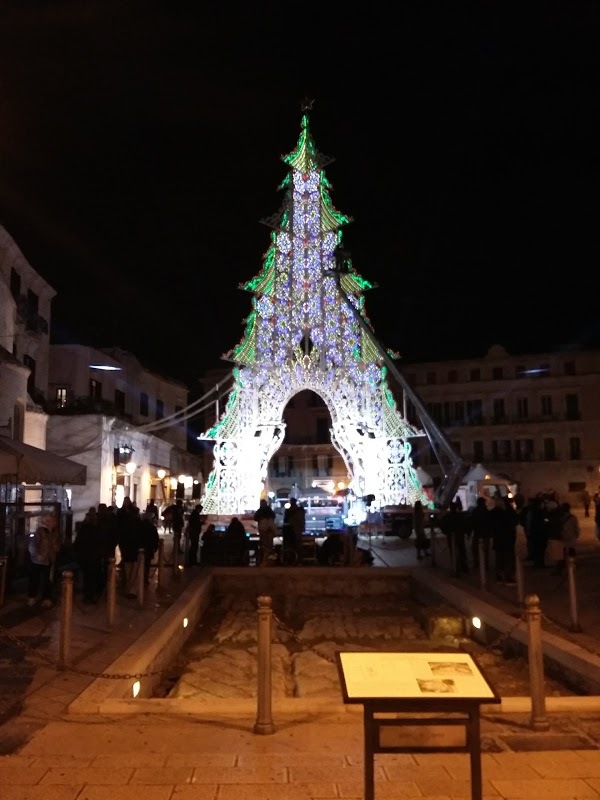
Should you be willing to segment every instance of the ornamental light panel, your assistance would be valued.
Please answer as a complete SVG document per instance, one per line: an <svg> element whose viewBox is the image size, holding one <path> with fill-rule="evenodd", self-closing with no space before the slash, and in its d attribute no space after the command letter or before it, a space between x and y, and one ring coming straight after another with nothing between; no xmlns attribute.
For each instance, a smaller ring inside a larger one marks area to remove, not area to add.
<svg viewBox="0 0 600 800"><path fill-rule="evenodd" d="M373 335L357 322L353 310L346 305L331 271L337 268L336 255L342 244L342 228L352 220L335 209L330 198L330 186L323 168L330 161L317 151L310 132L308 116L303 115L297 147L282 159L289 171L280 187L285 194L281 210L264 222L273 229L260 273L241 287L251 294L251 309L241 341L225 357L235 362L234 385L220 420L200 438L215 440L214 463L202 500L205 514L239 514L258 508L269 461L285 439L283 411L294 394L307 389L321 395L332 418L331 441L343 457L352 480L351 489L358 496L374 494L374 508L419 500L430 505L412 465L410 438L421 434L401 416L386 380L386 370ZM355 312L366 318L363 292L372 287L347 261L339 285Z"/></svg>

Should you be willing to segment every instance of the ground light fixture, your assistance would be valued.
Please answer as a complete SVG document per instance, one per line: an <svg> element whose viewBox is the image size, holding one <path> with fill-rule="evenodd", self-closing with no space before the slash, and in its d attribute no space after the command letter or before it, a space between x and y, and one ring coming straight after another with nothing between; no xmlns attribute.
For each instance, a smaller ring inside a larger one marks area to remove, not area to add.
<svg viewBox="0 0 600 800"><path fill-rule="evenodd" d="M137 680L133 683L132 690L132 694L133 698L136 698L139 694L141 688L141 684L139 680Z"/></svg>
<svg viewBox="0 0 600 800"><path fill-rule="evenodd" d="M477 629L481 629L482 625L481 619L479 617L475 616L471 619L471 624L473 628Z"/></svg>
<svg viewBox="0 0 600 800"><path fill-rule="evenodd" d="M186 616L183 620L183 628L186 628L188 626L189 622L187 617Z"/></svg>

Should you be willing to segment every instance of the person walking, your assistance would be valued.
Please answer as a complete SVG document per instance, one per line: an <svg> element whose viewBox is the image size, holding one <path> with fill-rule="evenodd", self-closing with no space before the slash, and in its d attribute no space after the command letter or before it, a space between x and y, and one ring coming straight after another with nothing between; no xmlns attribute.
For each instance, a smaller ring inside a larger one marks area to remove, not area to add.
<svg viewBox="0 0 600 800"><path fill-rule="evenodd" d="M266 499L261 499L259 506L254 515L253 519L257 522L260 541L260 561L259 566L263 567L269 565L274 549L273 541L277 533L277 529L275 521L275 513L268 503Z"/></svg>

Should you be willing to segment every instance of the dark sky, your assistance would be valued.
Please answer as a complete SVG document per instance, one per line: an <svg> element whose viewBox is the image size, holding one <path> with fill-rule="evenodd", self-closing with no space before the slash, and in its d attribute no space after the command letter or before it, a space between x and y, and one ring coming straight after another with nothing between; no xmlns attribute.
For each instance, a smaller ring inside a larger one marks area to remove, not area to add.
<svg viewBox="0 0 600 800"><path fill-rule="evenodd" d="M251 299L237 285L259 272L270 232L260 221L278 210L283 197L275 190L287 172L279 159L297 143L303 97L315 99L310 123L318 148L336 160L326 168L335 207L355 220L346 229L345 244L359 273L380 286L367 295L367 312L382 343L410 361L483 354L492 343L502 343L513 353L599 344L599 294L600 6L593 2L416 2L363 6L356 13L344 5L194 3L111 0L64 2L4 0L0 5L0 219L32 265L54 286L53 339L128 348L150 367L189 382L239 341Z"/></svg>

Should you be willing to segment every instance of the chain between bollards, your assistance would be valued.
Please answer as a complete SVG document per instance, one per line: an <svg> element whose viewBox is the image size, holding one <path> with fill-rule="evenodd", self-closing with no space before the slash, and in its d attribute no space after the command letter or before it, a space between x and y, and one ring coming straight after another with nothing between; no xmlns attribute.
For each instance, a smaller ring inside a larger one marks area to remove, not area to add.
<svg viewBox="0 0 600 800"><path fill-rule="evenodd" d="M64 669L70 666L71 654L71 627L73 604L73 571L67 570L62 573L61 588L61 617L58 664L59 668Z"/></svg>
<svg viewBox="0 0 600 800"><path fill-rule="evenodd" d="M525 601L528 630L528 653L530 680L531 706L531 714L530 725L534 730L543 731L549 730L549 723L546 715L543 650L541 632L541 611L539 597L533 594L527 596Z"/></svg>
<svg viewBox="0 0 600 800"><path fill-rule="evenodd" d="M272 717L271 674L271 649L272 627L272 601L270 596L258 596L258 648L257 671L257 716L254 728L254 733L266 735L274 733L274 727Z"/></svg>

